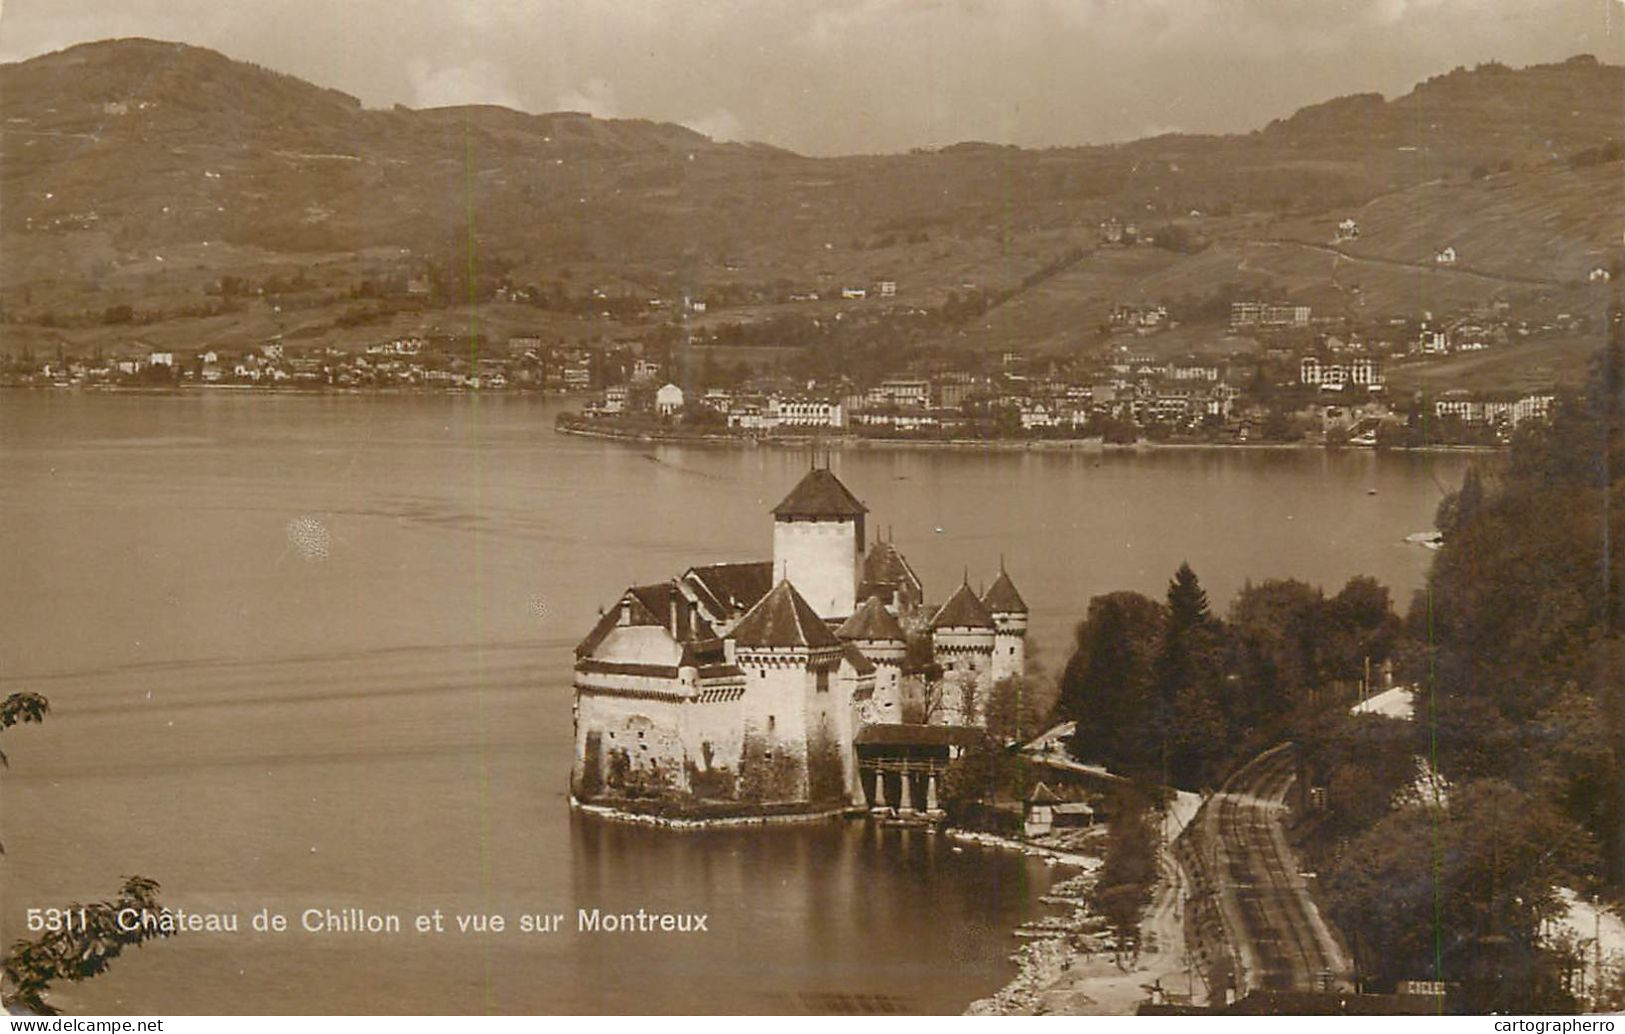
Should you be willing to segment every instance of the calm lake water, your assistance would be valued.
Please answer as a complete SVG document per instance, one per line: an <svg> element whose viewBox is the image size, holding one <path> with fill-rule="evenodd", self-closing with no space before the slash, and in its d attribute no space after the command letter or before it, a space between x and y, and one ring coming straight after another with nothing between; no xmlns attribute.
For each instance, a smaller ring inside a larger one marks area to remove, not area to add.
<svg viewBox="0 0 1625 1034"><path fill-rule="evenodd" d="M770 508L796 481L808 460L794 451L625 445L555 435L554 406L519 398L246 395L112 396L0 392L0 694L29 689L51 697L50 720L4 734L11 767L0 775L0 944L22 936L26 908L108 897L127 873L159 879L167 905L240 913L243 932L183 936L126 954L106 976L55 994L71 1012L694 1012L887 1010L954 1013L1009 979L1010 928L1035 914L1050 872L1025 858L857 824L677 835L575 818L565 801L571 735L570 648L625 585L671 577L690 564L770 555ZM910 558L935 600L963 576L991 581L1001 555L1032 609L1037 662L1058 670L1089 596L1125 587L1159 595L1180 560L1192 563L1221 611L1246 577L1296 576L1334 590L1355 573L1376 575L1403 601L1420 585L1431 555L1401 539L1429 526L1442 491L1459 483L1467 458L1300 451L1002 452L866 449L836 453L833 466ZM708 934L414 933L418 913L550 913L592 908L710 913ZM399 914L402 934L309 934L296 929L305 907ZM289 915L295 930L255 935L246 920L262 908Z"/></svg>

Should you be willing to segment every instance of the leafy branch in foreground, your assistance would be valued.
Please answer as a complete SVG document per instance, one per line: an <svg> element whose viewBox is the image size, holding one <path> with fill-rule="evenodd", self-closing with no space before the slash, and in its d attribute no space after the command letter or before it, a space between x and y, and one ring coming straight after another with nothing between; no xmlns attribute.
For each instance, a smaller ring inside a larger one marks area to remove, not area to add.
<svg viewBox="0 0 1625 1034"><path fill-rule="evenodd" d="M0 963L0 1007L41 1015L54 1015L57 1011L43 998L53 982L63 980L77 982L101 974L126 947L136 946L149 939L171 935L173 931L152 923L119 923L119 915L159 915L158 882L139 876L127 877L116 899L87 905L71 904L59 912L55 925L37 940L18 939ZM0 731L19 724L42 722L49 709L48 698L33 692L16 692L0 701ZM10 766L0 751L0 765Z"/></svg>
<svg viewBox="0 0 1625 1034"><path fill-rule="evenodd" d="M49 709L49 702L43 695L30 692L18 692L10 695L0 702L0 731L17 724L42 722ZM0 750L0 766L10 766L4 752Z"/></svg>
<svg viewBox="0 0 1625 1034"><path fill-rule="evenodd" d="M136 875L126 879L116 900L83 905L72 903L63 910L64 918L60 925L37 940L17 940L0 966L4 982L0 987L0 1004L40 1015L54 1015L57 1011L43 998L53 982L64 980L78 982L101 974L126 947L138 946L146 940L173 935L156 923L129 922L129 915L157 915L162 911L157 899L158 883ZM121 913L127 918L123 924L119 921Z"/></svg>

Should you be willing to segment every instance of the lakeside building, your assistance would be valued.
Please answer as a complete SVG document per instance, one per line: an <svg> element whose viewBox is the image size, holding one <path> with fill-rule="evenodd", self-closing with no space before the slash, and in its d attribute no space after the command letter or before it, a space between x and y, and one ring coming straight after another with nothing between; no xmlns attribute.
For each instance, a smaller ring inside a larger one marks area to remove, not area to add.
<svg viewBox="0 0 1625 1034"><path fill-rule="evenodd" d="M575 760L570 784L576 801L620 806L655 800L722 810L764 806L811 811L857 806L935 809L937 775L951 754L982 735L989 697L997 680L1024 676L1028 609L1006 570L981 597L965 582L928 618L922 582L892 540L866 538L867 509L829 469L814 467L773 510L772 560L694 566L672 581L629 587L575 649ZM910 681L922 698L939 701L923 725L900 722ZM924 644L932 660L918 672L909 669L910 641Z"/></svg>

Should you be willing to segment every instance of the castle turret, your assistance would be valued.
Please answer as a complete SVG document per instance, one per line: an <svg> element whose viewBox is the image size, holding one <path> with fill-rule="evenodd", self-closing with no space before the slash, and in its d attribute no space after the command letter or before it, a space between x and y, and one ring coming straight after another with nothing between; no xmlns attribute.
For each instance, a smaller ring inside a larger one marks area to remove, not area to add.
<svg viewBox="0 0 1625 1034"><path fill-rule="evenodd" d="M982 602L966 581L939 610L930 623L934 661L942 670L938 706L927 716L929 721L941 724L982 724L985 720L985 707L991 683L992 661L996 635L995 623Z"/></svg>
<svg viewBox="0 0 1625 1034"><path fill-rule="evenodd" d="M996 683L1003 679L1025 675L1025 639L1028 623L1028 608L1001 563L1000 573L981 601L993 621L995 632L992 660L992 681Z"/></svg>
<svg viewBox="0 0 1625 1034"><path fill-rule="evenodd" d="M773 570L776 577L787 578L820 617L831 621L842 620L854 613L865 534L863 521L867 510L829 469L813 468L774 510Z"/></svg>
<svg viewBox="0 0 1625 1034"><path fill-rule="evenodd" d="M924 596L922 583L907 561L891 541L877 537L865 555L862 566L862 582L859 588L860 598L865 599L872 595L880 597L883 603L896 615L911 617L923 601Z"/></svg>
<svg viewBox="0 0 1625 1034"><path fill-rule="evenodd" d="M735 665L743 672L745 689L742 702L743 737L739 770L739 798L759 802L808 801L825 803L845 798L852 767L843 744L849 742L848 717L850 703L839 689L838 673L845 647L789 580L782 580L742 618L732 632Z"/></svg>
<svg viewBox="0 0 1625 1034"><path fill-rule="evenodd" d="M900 675L908 652L903 627L877 596L871 596L835 631L838 637L858 650L876 669L869 721L892 723L901 721Z"/></svg>

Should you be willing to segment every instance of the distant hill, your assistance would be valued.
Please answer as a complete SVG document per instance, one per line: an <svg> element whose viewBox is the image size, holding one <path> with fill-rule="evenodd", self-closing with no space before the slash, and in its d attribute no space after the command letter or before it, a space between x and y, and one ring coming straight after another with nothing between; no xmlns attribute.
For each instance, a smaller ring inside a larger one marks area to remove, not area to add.
<svg viewBox="0 0 1625 1034"><path fill-rule="evenodd" d="M824 284L886 276L904 284L900 304L934 304L966 286L1019 285L1075 248L1094 252L1101 218L1182 228L1194 246L1138 261L1096 255L1027 292L1009 329L972 328L966 343L1059 346L1116 298L1155 289L1200 296L1237 281L1335 296L1334 275L1283 267L1277 238L1324 243L1338 217L1359 211L1372 229L1357 245L1373 258L1413 261L1445 239L1464 241L1473 266L1563 282L1616 252L1622 211L1617 144L1625 126L1625 69L1585 57L1517 70L1494 64L1437 76L1392 101L1370 93L1319 103L1252 133L1227 136L1170 135L1123 145L1032 150L973 142L902 155L809 158L764 145L716 142L682 126L564 112L531 115L495 106L372 110L345 94L185 44L129 38L98 42L0 67L1 298L7 313L96 311L119 302L171 309L223 275L248 276L327 263L334 283L405 261L498 270L518 283L586 278L622 289L679 283L699 293L722 282ZM29 333L12 320L6 338Z"/></svg>

